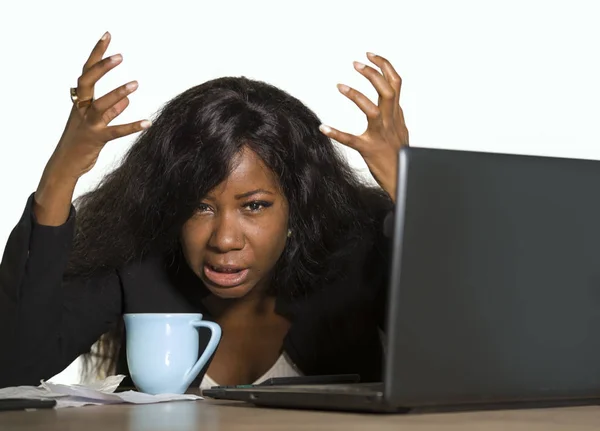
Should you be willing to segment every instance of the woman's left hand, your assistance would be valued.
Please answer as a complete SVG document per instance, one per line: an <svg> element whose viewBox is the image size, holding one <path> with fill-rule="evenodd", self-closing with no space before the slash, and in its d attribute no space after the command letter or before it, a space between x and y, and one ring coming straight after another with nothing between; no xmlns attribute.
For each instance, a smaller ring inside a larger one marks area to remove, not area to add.
<svg viewBox="0 0 600 431"><path fill-rule="evenodd" d="M402 80L389 61L382 57L371 53L367 53L368 59L382 71L358 62L354 62L355 69L369 80L379 94L377 106L360 92L343 84L338 84L338 90L357 105L367 115L368 125L367 129L362 135L357 136L339 131L323 124L320 129L323 134L345 145L358 151L362 156L375 179L394 201L396 197L396 180L398 172L398 153L401 148L408 145L408 131L405 124L403 112L399 104L399 100Z"/></svg>

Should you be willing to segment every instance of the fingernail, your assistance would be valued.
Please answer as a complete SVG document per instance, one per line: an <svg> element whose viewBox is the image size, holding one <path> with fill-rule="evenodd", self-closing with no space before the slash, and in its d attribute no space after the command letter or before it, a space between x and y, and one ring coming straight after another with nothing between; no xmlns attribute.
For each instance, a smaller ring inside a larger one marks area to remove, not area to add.
<svg viewBox="0 0 600 431"><path fill-rule="evenodd" d="M143 129L146 129L150 127L152 124L149 120L144 120L140 123L140 127Z"/></svg>
<svg viewBox="0 0 600 431"><path fill-rule="evenodd" d="M122 61L122 56L121 54L117 54L110 57L110 62L114 62L113 63Z"/></svg>
<svg viewBox="0 0 600 431"><path fill-rule="evenodd" d="M108 39L109 35L109 34L108 30L107 32L105 32L101 38L101 40L105 40Z"/></svg>
<svg viewBox="0 0 600 431"><path fill-rule="evenodd" d="M361 70L365 68L367 66L364 64L356 61L353 63L355 68L359 70Z"/></svg>
<svg viewBox="0 0 600 431"><path fill-rule="evenodd" d="M339 91L343 93L347 93L350 89L351 88L346 85L342 84L337 84L337 87Z"/></svg>
<svg viewBox="0 0 600 431"><path fill-rule="evenodd" d="M330 133L332 131L330 127L326 125L322 124L319 126L319 130L324 133Z"/></svg>
<svg viewBox="0 0 600 431"><path fill-rule="evenodd" d="M370 57L376 57L377 55L371 52L367 52L367 56Z"/></svg>
<svg viewBox="0 0 600 431"><path fill-rule="evenodd" d="M136 90L138 86L138 82L137 81L133 81L127 84L126 85L126 89L130 91Z"/></svg>

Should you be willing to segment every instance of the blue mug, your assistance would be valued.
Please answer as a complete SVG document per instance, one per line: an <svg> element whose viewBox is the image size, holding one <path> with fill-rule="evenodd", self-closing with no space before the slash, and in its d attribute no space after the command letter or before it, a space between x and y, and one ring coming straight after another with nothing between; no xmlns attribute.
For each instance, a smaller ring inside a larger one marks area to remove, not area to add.
<svg viewBox="0 0 600 431"><path fill-rule="evenodd" d="M217 348L221 337L221 327L216 323L202 320L202 314L191 314L127 313L124 317L126 332L127 362L132 380L136 387L144 393L153 394L165 393L180 394L184 393L206 364ZM210 329L212 334L209 343L198 359L199 343L198 328L205 327Z"/></svg>

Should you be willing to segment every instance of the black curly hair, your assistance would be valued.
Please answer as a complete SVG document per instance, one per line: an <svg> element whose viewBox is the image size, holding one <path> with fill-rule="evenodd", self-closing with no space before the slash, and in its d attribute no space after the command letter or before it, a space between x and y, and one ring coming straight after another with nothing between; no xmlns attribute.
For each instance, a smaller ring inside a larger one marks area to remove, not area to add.
<svg viewBox="0 0 600 431"><path fill-rule="evenodd" d="M245 147L254 151L275 174L289 203L289 226L294 232L276 266L270 290L292 298L307 295L338 275L351 244L361 240L375 225L374 213L391 208L391 200L384 192L361 181L332 142L319 131L320 120L307 106L284 91L266 83L242 77L223 77L195 86L172 99L161 109L150 128L140 134L117 168L106 176L96 189L80 197L75 204L77 208L76 233L66 276L84 276L121 267L129 262L142 259L150 253L172 253L178 249L181 227L192 215L205 195L227 177L236 155ZM102 356L113 361L119 344L117 331L103 337Z"/></svg>

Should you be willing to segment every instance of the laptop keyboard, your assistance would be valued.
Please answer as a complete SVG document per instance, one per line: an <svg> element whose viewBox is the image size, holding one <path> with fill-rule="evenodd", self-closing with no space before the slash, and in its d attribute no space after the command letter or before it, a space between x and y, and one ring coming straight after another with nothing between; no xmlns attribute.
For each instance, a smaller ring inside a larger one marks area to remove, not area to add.
<svg viewBox="0 0 600 431"><path fill-rule="evenodd" d="M307 385L271 386L266 387L256 386L250 390L255 391L297 392L337 393L344 394L378 394L383 392L384 386L380 381L379 383L366 383L344 384L339 384L319 385L315 384Z"/></svg>

